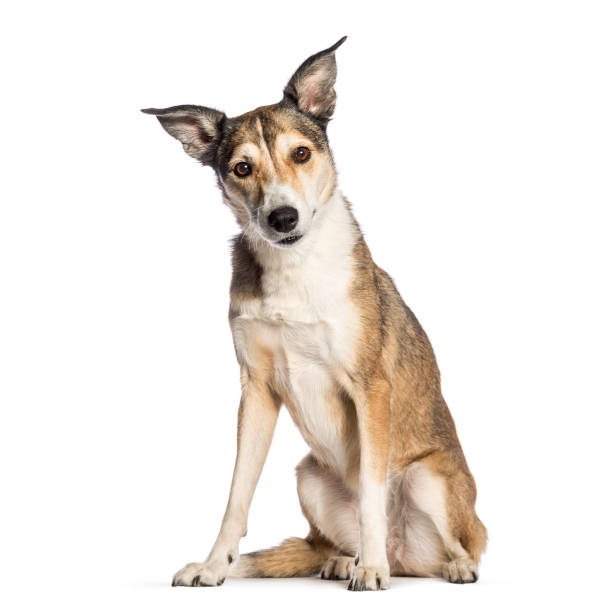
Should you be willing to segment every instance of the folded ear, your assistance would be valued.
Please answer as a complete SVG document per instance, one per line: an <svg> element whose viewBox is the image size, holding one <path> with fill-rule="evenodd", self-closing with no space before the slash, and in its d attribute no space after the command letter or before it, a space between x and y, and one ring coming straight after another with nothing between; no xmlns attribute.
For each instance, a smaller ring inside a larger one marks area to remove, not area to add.
<svg viewBox="0 0 591 612"><path fill-rule="evenodd" d="M346 39L346 35L332 46L309 57L298 69L291 78L284 91L284 96L296 103L299 110L312 116L323 122L328 122L333 113L336 101L336 94L334 88L337 73L334 52Z"/></svg>
<svg viewBox="0 0 591 612"><path fill-rule="evenodd" d="M181 142L186 153L195 158L205 165L213 165L215 160L215 154L221 138L223 126L226 117L224 113L211 108L189 105L184 105L161 109L142 109L142 112L156 116L166 131Z"/></svg>

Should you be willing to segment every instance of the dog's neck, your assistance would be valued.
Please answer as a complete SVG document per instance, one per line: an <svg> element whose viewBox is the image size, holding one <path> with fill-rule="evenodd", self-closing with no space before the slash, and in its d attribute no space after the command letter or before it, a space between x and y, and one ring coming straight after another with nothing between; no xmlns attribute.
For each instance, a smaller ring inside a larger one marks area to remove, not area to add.
<svg viewBox="0 0 591 612"><path fill-rule="evenodd" d="M322 262L326 265L348 256L361 235L360 231L346 201L339 190L335 189L328 201L318 210L311 228L301 240L289 248L279 248L268 243L252 230L246 230L245 234L249 241L256 258L264 272L293 271Z"/></svg>
<svg viewBox="0 0 591 612"><path fill-rule="evenodd" d="M265 321L313 324L343 318L352 324L349 295L352 280L355 273L355 246L363 238L347 203L339 192L335 192L327 202L318 210L311 228L301 240L288 250L272 246L261 238L255 240L249 239L251 253L260 267L259 290L249 300L241 302L237 308L242 316Z"/></svg>

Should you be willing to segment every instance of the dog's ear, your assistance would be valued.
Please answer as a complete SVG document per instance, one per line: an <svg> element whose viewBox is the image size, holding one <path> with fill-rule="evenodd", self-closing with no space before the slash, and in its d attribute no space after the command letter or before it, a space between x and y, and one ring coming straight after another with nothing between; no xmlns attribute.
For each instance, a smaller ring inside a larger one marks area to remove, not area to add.
<svg viewBox="0 0 591 612"><path fill-rule="evenodd" d="M309 57L298 69L291 78L284 91L284 97L295 103L300 111L310 115L323 122L328 122L333 113L336 101L336 94L334 88L337 73L335 55L336 49L347 39L346 35L332 46Z"/></svg>
<svg viewBox="0 0 591 612"><path fill-rule="evenodd" d="M221 138L223 127L226 117L224 113L210 108L190 105L183 105L162 109L141 109L144 113L155 115L166 131L181 142L186 153L206 165L213 165L215 160L215 154Z"/></svg>

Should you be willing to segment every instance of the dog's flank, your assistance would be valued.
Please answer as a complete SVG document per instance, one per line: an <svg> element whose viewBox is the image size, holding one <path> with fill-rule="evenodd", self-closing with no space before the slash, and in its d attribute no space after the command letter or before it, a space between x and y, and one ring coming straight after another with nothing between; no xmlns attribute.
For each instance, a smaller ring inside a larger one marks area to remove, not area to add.
<svg viewBox="0 0 591 612"><path fill-rule="evenodd" d="M475 582L487 532L475 513L476 488L458 440L453 420L441 392L439 371L430 342L388 275L374 263L349 205L340 192L325 129L335 108L336 50L343 40L306 60L289 81L281 101L234 118L207 107L185 106L149 110L182 145L187 153L215 170L224 201L232 210L243 230L233 243L229 318L240 371L242 391L238 421L238 449L230 496L218 538L206 562L189 564L175 575L172 584L190 586L220 585L229 576L300 576L320 573L324 579L349 579L349 590L387 589L391 575L440 576L454 583ZM279 409L284 404L312 451L297 466L298 496L311 531L306 539L290 538L278 547L238 557L238 544L246 529L248 509L271 441Z"/></svg>

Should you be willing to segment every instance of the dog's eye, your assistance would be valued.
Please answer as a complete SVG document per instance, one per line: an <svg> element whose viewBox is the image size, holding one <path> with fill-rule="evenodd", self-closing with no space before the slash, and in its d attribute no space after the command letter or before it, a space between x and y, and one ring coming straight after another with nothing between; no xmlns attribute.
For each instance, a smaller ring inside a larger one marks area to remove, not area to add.
<svg viewBox="0 0 591 612"><path fill-rule="evenodd" d="M308 161L311 156L311 152L309 148L303 146L296 148L293 152L293 157L294 161L298 163L302 163Z"/></svg>
<svg viewBox="0 0 591 612"><path fill-rule="evenodd" d="M243 178L251 174L252 169L249 163L243 162L238 162L233 169L234 174L240 178Z"/></svg>

